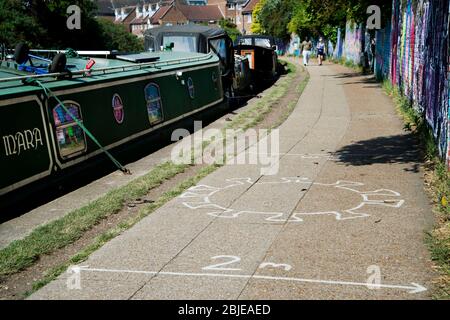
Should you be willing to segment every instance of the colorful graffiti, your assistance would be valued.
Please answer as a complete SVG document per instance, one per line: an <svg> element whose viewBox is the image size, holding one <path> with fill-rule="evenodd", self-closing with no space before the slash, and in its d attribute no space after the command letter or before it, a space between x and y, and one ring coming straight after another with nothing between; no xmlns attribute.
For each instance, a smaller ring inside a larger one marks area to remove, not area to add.
<svg viewBox="0 0 450 320"><path fill-rule="evenodd" d="M334 48L333 44L331 40L328 40L327 49L327 56L329 57L333 57L334 53Z"/></svg>
<svg viewBox="0 0 450 320"><path fill-rule="evenodd" d="M447 55L448 61L447 65L448 71L447 82L448 106L449 110L447 114L447 168L450 168L450 109L450 58L450 43L448 43L448 53L447 51L448 57ZM449 5L448 14L450 18L450 3L449 1ZM449 35L450 31L448 28L447 31L447 40Z"/></svg>
<svg viewBox="0 0 450 320"><path fill-rule="evenodd" d="M343 51L343 55L347 61L351 61L355 64L361 64L361 53L363 49L363 44L364 28L360 25L351 22L347 22L346 27L345 39Z"/></svg>
<svg viewBox="0 0 450 320"><path fill-rule="evenodd" d="M383 30L377 30L375 36L376 40L375 61L375 74L377 79L380 80L389 78L390 72L391 52L391 23L388 23Z"/></svg>
<svg viewBox="0 0 450 320"><path fill-rule="evenodd" d="M397 87L402 94L407 97L415 109L423 115L430 127L438 144L441 155L450 155L449 116L449 86L448 82L449 76L448 64L449 0L434 1L430 0L393 0L391 23L387 25L385 29L376 32L376 63L375 72L378 79L389 79L393 86Z"/></svg>
<svg viewBox="0 0 450 320"><path fill-rule="evenodd" d="M343 53L343 48L344 40L342 34L342 32L340 28L338 28L337 35L337 40L336 45L334 49L333 56L333 58L338 60L342 57Z"/></svg>

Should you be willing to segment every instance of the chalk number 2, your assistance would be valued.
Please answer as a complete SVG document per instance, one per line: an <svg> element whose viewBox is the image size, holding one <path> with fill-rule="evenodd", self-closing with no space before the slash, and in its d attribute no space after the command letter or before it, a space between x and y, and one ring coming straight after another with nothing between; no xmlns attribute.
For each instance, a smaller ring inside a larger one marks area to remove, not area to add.
<svg viewBox="0 0 450 320"><path fill-rule="evenodd" d="M212 265L207 266L201 269L205 270L226 271L238 271L242 269L238 268L233 268L223 267L225 266L240 262L241 258L236 256L224 255L218 255L220 256L215 256L211 258L213 260L222 259L227 261L220 263Z"/></svg>
<svg viewBox="0 0 450 320"><path fill-rule="evenodd" d="M212 260L220 260L221 258L222 262L204 267L203 266L202 270L227 271L239 271L242 269L234 267L233 268L229 266L240 262L241 258L237 256L227 255L220 255L218 256L211 257ZM278 264L270 262L265 262L258 265L261 269L269 267L276 268L282 268L286 271L292 270L292 266L288 264Z"/></svg>

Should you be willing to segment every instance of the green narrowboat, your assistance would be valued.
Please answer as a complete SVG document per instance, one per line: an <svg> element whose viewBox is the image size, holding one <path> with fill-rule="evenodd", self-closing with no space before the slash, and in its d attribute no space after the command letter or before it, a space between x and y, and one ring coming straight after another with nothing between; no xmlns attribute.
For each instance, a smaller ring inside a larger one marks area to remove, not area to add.
<svg viewBox="0 0 450 320"><path fill-rule="evenodd" d="M112 59L102 58L88 59L79 57L67 58L65 71L53 74L32 72L9 56L3 55L0 65L0 205L14 192L36 182L53 176L98 156L108 150L114 150L176 123L221 103L224 98L219 58L215 54L186 53L165 51L156 53L151 52L118 56ZM36 67L41 63L32 56L27 63Z"/></svg>

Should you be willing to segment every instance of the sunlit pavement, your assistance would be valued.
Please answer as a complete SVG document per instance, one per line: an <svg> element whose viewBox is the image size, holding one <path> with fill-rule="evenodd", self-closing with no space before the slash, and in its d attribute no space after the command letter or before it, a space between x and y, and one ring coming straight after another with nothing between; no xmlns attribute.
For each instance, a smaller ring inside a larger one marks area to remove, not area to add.
<svg viewBox="0 0 450 320"><path fill-rule="evenodd" d="M415 299L429 298L432 274L427 250L423 242L424 231L431 227L433 215L423 190L422 174L416 142L403 128L390 99L370 77L358 75L344 67L326 64L321 67L311 64L308 68L311 78L293 113L280 128L279 170L276 175L262 176L259 165L226 165L205 178L197 185L159 209L126 232L106 244L81 265L60 277L30 297L34 299Z"/></svg>

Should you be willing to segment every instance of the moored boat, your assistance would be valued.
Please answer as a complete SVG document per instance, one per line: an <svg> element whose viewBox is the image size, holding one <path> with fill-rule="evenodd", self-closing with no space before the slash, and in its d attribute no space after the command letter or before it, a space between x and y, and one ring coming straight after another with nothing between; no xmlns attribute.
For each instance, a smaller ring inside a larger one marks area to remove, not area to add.
<svg viewBox="0 0 450 320"><path fill-rule="evenodd" d="M277 46L274 38L270 36L258 35L246 35L244 36L239 36L237 39L234 47L236 54L247 57L249 61L249 65L252 73L252 77L257 83L262 82L272 82L278 74L278 63Z"/></svg>
<svg viewBox="0 0 450 320"><path fill-rule="evenodd" d="M164 26L150 29L145 32L145 49L149 51L160 51L171 45L172 51L185 52L192 52L207 53L212 52L218 56L220 60L222 80L224 91L228 98L233 99L235 94L242 92L250 88L251 82L251 78L248 59L246 57L236 56L234 50L232 40L222 28L196 25L178 25L176 26Z"/></svg>
<svg viewBox="0 0 450 320"><path fill-rule="evenodd" d="M16 60L4 52L0 65L0 167L0 204L4 201L10 193L45 179L49 179L98 156L103 153L115 150L152 133L221 103L224 99L219 58L213 54L170 52L113 55L108 58L86 58L75 56L57 60L65 67L54 68L55 59L46 66L38 57ZM48 70L58 71L48 74Z"/></svg>

